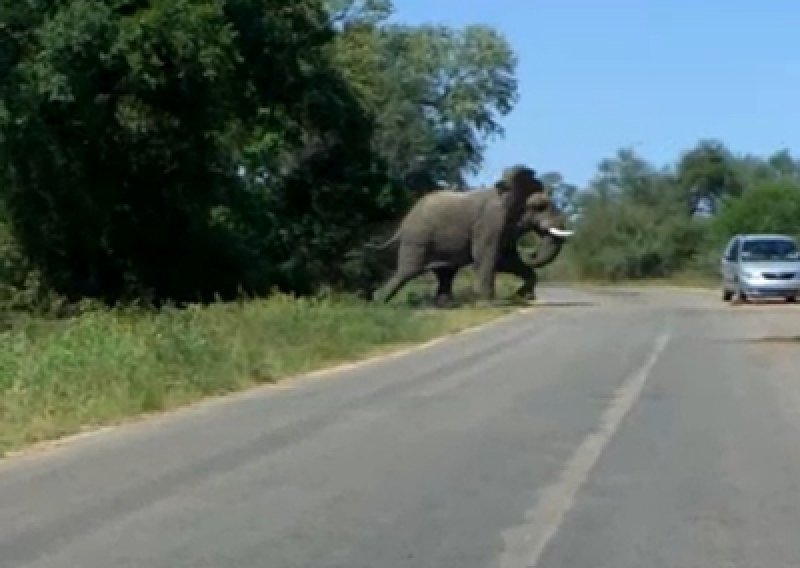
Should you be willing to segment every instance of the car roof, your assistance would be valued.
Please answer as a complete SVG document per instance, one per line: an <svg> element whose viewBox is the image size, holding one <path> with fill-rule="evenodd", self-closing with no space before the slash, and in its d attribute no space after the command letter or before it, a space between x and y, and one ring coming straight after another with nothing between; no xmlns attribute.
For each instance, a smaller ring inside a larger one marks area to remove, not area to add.
<svg viewBox="0 0 800 568"><path fill-rule="evenodd" d="M738 235L737 238L744 240L750 241L763 240L789 240L794 241L796 240L793 236L785 234L774 234L760 233L758 234L746 234Z"/></svg>

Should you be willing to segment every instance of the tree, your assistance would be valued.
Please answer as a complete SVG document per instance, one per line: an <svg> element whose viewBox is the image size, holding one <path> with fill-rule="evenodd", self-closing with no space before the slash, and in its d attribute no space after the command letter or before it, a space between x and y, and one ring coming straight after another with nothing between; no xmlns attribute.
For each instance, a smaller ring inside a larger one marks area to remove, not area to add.
<svg viewBox="0 0 800 568"><path fill-rule="evenodd" d="M718 243L723 243L733 235L741 233L783 233L800 236L800 180L783 179L764 182L748 190L740 197L726 203L714 220L714 228Z"/></svg>
<svg viewBox="0 0 800 568"><path fill-rule="evenodd" d="M613 157L600 162L597 173L587 189L576 199L580 214L577 220L577 234L570 242L570 257L580 276L613 279L663 277L690 267L705 245L706 226L689 215L678 181L668 169L658 169L629 149L622 149Z"/></svg>
<svg viewBox="0 0 800 568"><path fill-rule="evenodd" d="M550 194L557 208L569 217L575 215L579 212L578 197L579 188L576 185L566 182L563 176L558 172L545 172L539 176L548 193Z"/></svg>
<svg viewBox="0 0 800 568"><path fill-rule="evenodd" d="M784 179L796 180L800 179L800 162L796 161L787 149L782 149L765 158L753 155L746 155L735 160L734 167L737 177L741 182L744 190L754 187L766 182Z"/></svg>
<svg viewBox="0 0 800 568"><path fill-rule="evenodd" d="M464 173L479 166L485 141L502 133L498 118L509 111L516 95L513 53L499 33L479 25L458 30L435 26L414 27L386 24L393 7L390 0L225 0L22 2L0 0L0 205L7 213L14 246L48 286L75 299L94 295L110 301L146 295L159 299L204 299L279 288L299 293L312 293L322 284L341 281L345 252L369 237L371 228L397 218L415 194L431 190L438 182L463 183Z"/></svg>
<svg viewBox="0 0 800 568"><path fill-rule="evenodd" d="M336 40L335 60L366 108L374 115L378 126L373 142L375 150L387 162L389 177L411 188L415 195L428 191L443 183L463 188L468 173L474 173L481 164L486 143L504 132L498 120L512 109L517 97L517 84L514 76L516 59L506 40L497 31L485 26L469 26L463 29L454 29L442 26L410 26L386 23L393 6L388 0L329 0L329 9L333 20L340 22L343 32Z"/></svg>
<svg viewBox="0 0 800 568"><path fill-rule="evenodd" d="M615 157L602 160L598 166L598 173L592 181L590 187L593 192L600 196L608 197L617 196L625 197L640 202L650 202L658 197L653 194L652 187L656 172L653 166L630 149L625 148L618 151Z"/></svg>
<svg viewBox="0 0 800 568"><path fill-rule="evenodd" d="M386 21L393 11L392 0L327 0L327 8L331 16L331 23L341 30L349 31L354 28L372 27Z"/></svg>
<svg viewBox="0 0 800 568"><path fill-rule="evenodd" d="M800 235L800 167L785 149L766 157L747 155L737 158L720 143L700 141L695 147L681 155L673 167L659 169L629 150L621 150L613 157L600 162L596 176L576 200L581 214L576 221L577 235L570 241L569 258L579 276L616 279L627 278L663 277L686 271L709 273L717 269L719 249L733 234L748 232L774 232ZM716 203L710 219L695 216L703 199Z"/></svg>
<svg viewBox="0 0 800 568"><path fill-rule="evenodd" d="M690 214L694 215L702 210L706 210L712 213L718 209L718 203L728 197L737 196L741 194L743 187L742 181L736 172L735 159L725 145L718 141L710 140L702 140L695 147L681 156L677 165L677 177L681 187L685 193L687 204Z"/></svg>
<svg viewBox="0 0 800 568"><path fill-rule="evenodd" d="M428 184L441 182L463 187L466 173L475 173L481 164L486 142L504 132L498 119L510 112L517 98L517 83L514 75L516 59L509 45L499 33L486 26L475 25L459 30L438 26L413 27L393 25L382 30L382 41L386 59L388 91L385 106L379 116L380 131L378 142L379 151L389 162L392 173L399 177L415 177ZM398 138L396 127L401 124L407 124Z"/></svg>
<svg viewBox="0 0 800 568"><path fill-rule="evenodd" d="M777 177L800 179L800 163L794 159L788 149L783 149L776 152L767 158L767 163L772 170L776 173Z"/></svg>
<svg viewBox="0 0 800 568"><path fill-rule="evenodd" d="M234 294L239 287L264 290L274 285L299 291L311 291L340 247L360 236L365 220L386 215L396 198L386 183L385 170L369 145L373 135L372 119L330 58L334 31L322 1L234 0L176 0L144 3L133 0L24 3L0 0L0 176L13 231L23 251L50 285L72 297L99 296L113 301L127 294L151 293L160 298L192 299Z"/></svg>

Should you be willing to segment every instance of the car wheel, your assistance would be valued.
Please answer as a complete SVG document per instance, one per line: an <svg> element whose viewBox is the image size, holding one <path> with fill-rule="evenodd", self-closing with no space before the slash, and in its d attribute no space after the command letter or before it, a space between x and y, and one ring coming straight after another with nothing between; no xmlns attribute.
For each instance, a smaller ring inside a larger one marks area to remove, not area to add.
<svg viewBox="0 0 800 568"><path fill-rule="evenodd" d="M736 305L743 304L748 302L748 297L743 291L739 290L735 293L733 304Z"/></svg>
<svg viewBox="0 0 800 568"><path fill-rule="evenodd" d="M723 291L722 298L724 302L728 302L732 300L733 296L733 292L727 289L723 289Z"/></svg>
<svg viewBox="0 0 800 568"><path fill-rule="evenodd" d="M797 301L797 297L795 296L788 296L786 299L787 303L796 303Z"/></svg>

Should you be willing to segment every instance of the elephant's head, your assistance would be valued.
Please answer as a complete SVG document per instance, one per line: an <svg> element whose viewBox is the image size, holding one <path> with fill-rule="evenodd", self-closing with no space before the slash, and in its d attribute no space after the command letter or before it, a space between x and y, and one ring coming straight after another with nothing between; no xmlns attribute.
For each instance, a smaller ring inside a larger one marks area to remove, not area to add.
<svg viewBox="0 0 800 568"><path fill-rule="evenodd" d="M536 232L540 239L539 245L528 262L531 267L536 268L549 264L558 256L566 239L574 233L566 229L567 221L566 216L557 208L548 194L543 191L532 194L526 201L524 211L517 225L517 232L519 236L532 231Z"/></svg>
<svg viewBox="0 0 800 568"><path fill-rule="evenodd" d="M506 199L509 213L514 220L518 219L520 215L524 214L526 201L533 195L540 193L544 193L544 187L541 181L536 178L536 174L534 170L526 166L517 165L507 168L503 173L502 178L495 183L495 190Z"/></svg>

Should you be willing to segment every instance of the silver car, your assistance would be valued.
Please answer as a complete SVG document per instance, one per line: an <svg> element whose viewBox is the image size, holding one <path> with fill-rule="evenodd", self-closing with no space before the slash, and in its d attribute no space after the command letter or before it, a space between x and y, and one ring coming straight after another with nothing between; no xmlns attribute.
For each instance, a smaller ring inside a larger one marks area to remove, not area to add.
<svg viewBox="0 0 800 568"><path fill-rule="evenodd" d="M790 236L777 234L747 234L734 236L729 242L723 255L722 264L723 297L726 302L736 297L740 302L758 298L781 298L794 303L800 294L800 251L796 240Z"/></svg>

